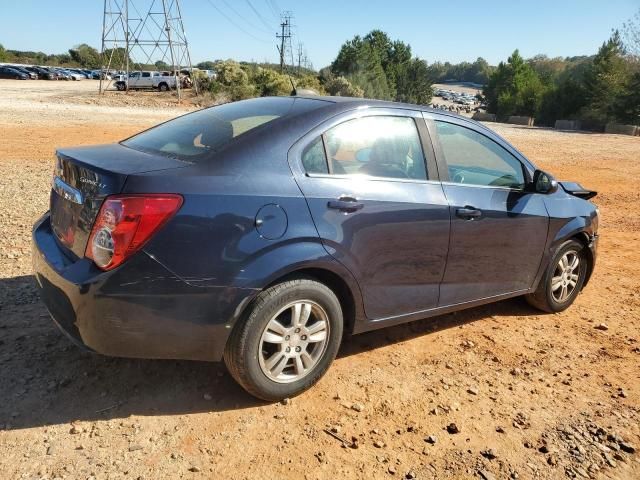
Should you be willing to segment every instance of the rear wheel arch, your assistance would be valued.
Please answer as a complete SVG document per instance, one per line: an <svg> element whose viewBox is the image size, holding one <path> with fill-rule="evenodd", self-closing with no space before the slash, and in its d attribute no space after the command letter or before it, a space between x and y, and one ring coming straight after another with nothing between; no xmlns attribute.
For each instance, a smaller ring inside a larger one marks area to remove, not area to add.
<svg viewBox="0 0 640 480"><path fill-rule="evenodd" d="M277 284L296 279L309 279L317 281L327 286L337 297L342 308L345 333L351 333L355 324L356 312L356 301L353 293L347 282L338 274L330 270L322 268L303 268L288 273L280 277L273 281L263 289L265 290Z"/></svg>
<svg viewBox="0 0 640 480"><path fill-rule="evenodd" d="M325 285L335 294L339 301L341 306L343 316L344 328L343 330L345 334L352 334L359 313L357 306L358 293L353 291L348 281L343 278L340 274L326 268L316 267L303 267L283 274L272 280L237 308L231 328L235 328L237 324L243 321L251 312L254 306L256 299L260 293L274 286L291 280L304 279L314 280Z"/></svg>

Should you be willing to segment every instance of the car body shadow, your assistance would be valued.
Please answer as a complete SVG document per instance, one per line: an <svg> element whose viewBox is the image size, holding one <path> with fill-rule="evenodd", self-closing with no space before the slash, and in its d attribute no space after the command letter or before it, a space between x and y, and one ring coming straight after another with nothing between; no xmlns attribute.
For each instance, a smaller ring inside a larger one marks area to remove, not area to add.
<svg viewBox="0 0 640 480"><path fill-rule="evenodd" d="M0 431L76 422L124 418L134 415L150 416L161 415L174 415L244 409L265 405L246 393L232 379L222 364L201 362L112 358L84 352L71 343L55 326L38 296L34 276L28 276L0 279L0 388L3 400L0 404ZM362 334L346 339L338 355L343 358L388 345L497 315L531 314L531 309L518 299Z"/></svg>

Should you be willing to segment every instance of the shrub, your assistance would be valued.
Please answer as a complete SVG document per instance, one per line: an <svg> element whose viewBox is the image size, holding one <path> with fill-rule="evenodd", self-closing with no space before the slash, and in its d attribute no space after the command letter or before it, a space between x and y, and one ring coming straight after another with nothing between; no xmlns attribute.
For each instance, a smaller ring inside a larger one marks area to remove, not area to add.
<svg viewBox="0 0 640 480"><path fill-rule="evenodd" d="M340 76L329 78L325 83L324 87L327 93L333 96L356 97L360 98L364 96L364 91L359 87L352 85L345 77Z"/></svg>

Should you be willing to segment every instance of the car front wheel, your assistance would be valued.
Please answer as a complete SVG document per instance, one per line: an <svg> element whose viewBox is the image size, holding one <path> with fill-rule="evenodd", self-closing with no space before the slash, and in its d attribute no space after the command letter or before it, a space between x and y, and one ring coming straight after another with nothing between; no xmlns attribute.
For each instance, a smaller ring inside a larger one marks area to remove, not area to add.
<svg viewBox="0 0 640 480"><path fill-rule="evenodd" d="M535 292L526 296L527 301L533 306L544 311L552 313L565 310L572 304L583 287L588 267L588 258L586 254L584 245L575 240L569 240L558 248L549 265Z"/></svg>
<svg viewBox="0 0 640 480"><path fill-rule="evenodd" d="M314 385L326 372L337 354L343 332L343 317L340 303L333 291L323 284L311 279L297 279L284 282L267 289L258 296L245 320L236 325L227 343L224 355L225 362L230 373L243 388L256 397L268 401L276 401L299 394Z"/></svg>

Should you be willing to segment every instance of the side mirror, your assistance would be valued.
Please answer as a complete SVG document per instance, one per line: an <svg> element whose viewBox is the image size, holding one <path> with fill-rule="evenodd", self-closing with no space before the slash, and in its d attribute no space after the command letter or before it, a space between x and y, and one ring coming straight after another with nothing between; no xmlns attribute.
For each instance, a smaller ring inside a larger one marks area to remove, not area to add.
<svg viewBox="0 0 640 480"><path fill-rule="evenodd" d="M548 194L555 193L558 189L558 182L549 174L545 172L540 170L536 170L534 174L532 185L532 190L537 193Z"/></svg>

